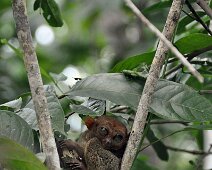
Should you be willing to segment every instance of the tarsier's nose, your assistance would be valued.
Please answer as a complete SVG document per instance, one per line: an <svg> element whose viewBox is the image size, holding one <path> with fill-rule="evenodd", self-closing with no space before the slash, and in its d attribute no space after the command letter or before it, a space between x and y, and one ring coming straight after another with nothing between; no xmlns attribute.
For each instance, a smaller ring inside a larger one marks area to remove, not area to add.
<svg viewBox="0 0 212 170"><path fill-rule="evenodd" d="M106 138L103 140L103 144L105 148L105 149L110 148L111 144L111 139L110 138Z"/></svg>

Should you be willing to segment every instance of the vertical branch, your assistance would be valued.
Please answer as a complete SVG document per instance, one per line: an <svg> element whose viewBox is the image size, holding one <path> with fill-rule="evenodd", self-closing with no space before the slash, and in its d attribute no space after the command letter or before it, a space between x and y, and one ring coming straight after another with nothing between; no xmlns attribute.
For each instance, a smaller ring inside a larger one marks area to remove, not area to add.
<svg viewBox="0 0 212 170"><path fill-rule="evenodd" d="M50 115L48 111L47 99L46 99L41 76L39 66L32 39L29 23L28 21L25 0L13 0L12 3L14 19L15 19L16 29L19 42L23 49L24 55L24 61L29 83L33 101L37 117L40 134L41 141L44 153L46 154L46 161L47 165L50 170L54 170L59 169L60 165L55 142L54 137L52 130L51 124Z"/></svg>
<svg viewBox="0 0 212 170"><path fill-rule="evenodd" d="M142 95L141 99L140 100L132 129L125 153L122 160L121 170L129 170L131 167L136 156L138 149L139 151L140 142L143 136L144 129L147 116L148 116L148 112L149 106L152 100L152 96L154 92L157 82L159 78L160 71L165 59L165 57L168 51L168 47L164 41L160 40L156 53L149 72L149 76L147 78ZM171 40L179 18L180 16L181 11L183 3L183 0L173 0L173 2L169 12L165 26L163 32L164 36L170 41ZM125 0L127 1L128 5L134 12L139 9L132 9L133 4L129 5L131 3L133 3L129 0ZM144 17L139 10L139 18Z"/></svg>

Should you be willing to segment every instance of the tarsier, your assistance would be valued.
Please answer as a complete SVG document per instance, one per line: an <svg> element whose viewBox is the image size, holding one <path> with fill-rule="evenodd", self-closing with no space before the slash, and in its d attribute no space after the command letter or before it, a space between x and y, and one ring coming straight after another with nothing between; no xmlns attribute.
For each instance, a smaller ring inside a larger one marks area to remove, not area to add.
<svg viewBox="0 0 212 170"><path fill-rule="evenodd" d="M82 134L77 142L70 140L64 140L59 143L58 150L61 161L62 166L64 169L75 170L112 170L110 169L116 170L120 169L121 158L122 158L127 142L128 138L127 129L122 123L115 119L111 117L107 116L101 116L96 119L90 118L90 117L85 120L85 123L88 129L88 130L83 133Z"/></svg>

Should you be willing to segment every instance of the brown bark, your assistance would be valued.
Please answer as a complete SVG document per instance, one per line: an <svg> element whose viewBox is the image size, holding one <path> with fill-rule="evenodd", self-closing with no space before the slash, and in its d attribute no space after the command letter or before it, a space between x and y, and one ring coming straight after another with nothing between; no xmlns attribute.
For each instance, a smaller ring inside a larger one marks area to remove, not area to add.
<svg viewBox="0 0 212 170"><path fill-rule="evenodd" d="M46 155L46 162L49 169L52 170L58 169L60 168L58 155L55 142L54 136L52 131L50 115L48 110L47 99L46 99L41 76L38 62L37 58L33 44L30 28L27 16L26 5L24 0L13 0L12 3L14 19L15 19L16 29L19 42L23 49L24 55L24 61L29 83L33 101L37 117L40 134L41 143L43 148L43 150Z"/></svg>

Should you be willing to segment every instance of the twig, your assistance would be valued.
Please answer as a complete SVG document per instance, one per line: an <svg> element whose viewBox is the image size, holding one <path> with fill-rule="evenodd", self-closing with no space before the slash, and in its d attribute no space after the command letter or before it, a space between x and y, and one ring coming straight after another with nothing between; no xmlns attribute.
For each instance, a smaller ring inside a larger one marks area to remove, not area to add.
<svg viewBox="0 0 212 170"><path fill-rule="evenodd" d="M48 110L47 100L45 96L42 79L40 73L39 66L32 39L29 23L27 15L25 0L13 0L12 3L13 13L15 21L17 34L19 42L23 49L24 57L23 57L25 65L30 86L33 101L36 113L40 133L40 137L44 153L46 154L46 162L49 170L55 170L60 169L60 165L54 137L52 130L49 111Z"/></svg>
<svg viewBox="0 0 212 170"><path fill-rule="evenodd" d="M180 121L176 120L175 122L175 120L173 121L169 120L171 121L161 120L159 121L151 121L150 124L174 124L172 123L176 124L174 123L178 124L189 125L187 124L191 122L184 121Z"/></svg>
<svg viewBox="0 0 212 170"><path fill-rule="evenodd" d="M189 150L177 148L171 146L167 146L166 144L166 148L173 151L180 152L184 152L189 154L198 155L207 155L212 154L212 152L209 151L209 152L194 150Z"/></svg>
<svg viewBox="0 0 212 170"><path fill-rule="evenodd" d="M166 53L167 55L168 50L167 46L173 50L174 48L174 52L182 56L177 50L170 42L173 33L176 27L178 19L179 19L181 10L182 9L183 1L179 0L173 0L172 6L171 6L162 35L159 30L147 20L134 4L129 0L125 0L125 1L132 11L153 31L163 40L159 42L157 50L150 69L143 91L138 107L137 112L135 116L135 121L134 121L128 142L124 155L122 159L121 170L129 170L131 167L135 158L140 145L141 140L143 137L144 129L146 122L146 118L147 120L149 106L152 100L152 95L154 92L157 82L159 78L160 71L165 59ZM198 79L202 82L201 74L200 77L198 75ZM187 61L183 56L183 61Z"/></svg>
<svg viewBox="0 0 212 170"><path fill-rule="evenodd" d="M195 20L201 24L210 35L212 35L212 33L210 29L208 27L202 20L193 8L189 1L187 0L185 0L185 2L188 7L195 17Z"/></svg>
<svg viewBox="0 0 212 170"><path fill-rule="evenodd" d="M212 46L208 46L208 47L195 51L187 55L184 56L186 57L188 61L190 61L195 57L205 52L212 50ZM180 68L184 67L182 66L184 65L180 64L176 66L169 70L165 75L165 77L169 75L174 72ZM173 62L174 59L173 59L168 62Z"/></svg>
<svg viewBox="0 0 212 170"><path fill-rule="evenodd" d="M200 90L199 93L202 94L212 94L212 90Z"/></svg>
<svg viewBox="0 0 212 170"><path fill-rule="evenodd" d="M183 131L184 130L180 130L173 132L170 134L168 134L168 135L161 138L145 146L138 151L140 152L151 146L156 143L163 140L164 139L171 136L175 134Z"/></svg>
<svg viewBox="0 0 212 170"><path fill-rule="evenodd" d="M205 12L212 20L212 10L211 9L204 0L197 0L196 2Z"/></svg>

